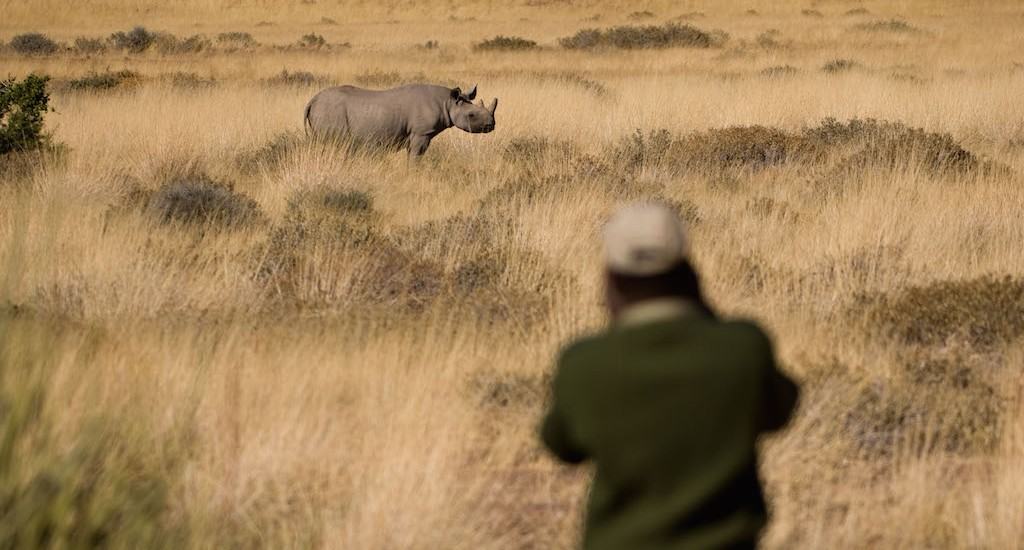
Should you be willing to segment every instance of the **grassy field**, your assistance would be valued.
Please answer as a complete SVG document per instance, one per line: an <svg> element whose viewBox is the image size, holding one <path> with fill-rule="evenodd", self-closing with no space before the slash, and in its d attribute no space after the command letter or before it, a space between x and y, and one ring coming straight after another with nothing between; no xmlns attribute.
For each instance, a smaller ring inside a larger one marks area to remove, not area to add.
<svg viewBox="0 0 1024 550"><path fill-rule="evenodd" d="M570 338L602 328L599 228L615 205L638 198L665 201L686 218L711 302L725 315L758 319L774 336L782 363L805 387L801 410L789 431L765 441L762 472L774 513L765 548L1020 548L1024 539L1024 421L1019 370L1024 364L1024 55L1024 9L1017 2L835 1L811 3L471 1L461 3L90 0L0 0L0 76L51 75L50 150L0 156L0 375L4 416L0 425L0 507L8 516L0 540L31 541L33 524L74 541L103 539L117 547L416 548L569 548L576 544L588 471L560 468L541 451L535 436L554 356ZM474 136L450 129L412 166L403 155L344 150L303 137L301 110L315 91L334 82L386 87L413 80L480 89L483 99L500 98L495 133ZM664 48L565 48L560 41L581 29L671 24L690 25L707 37ZM500 34L537 42L520 50L477 48ZM55 45L17 46L17 34L43 32Z"/></svg>

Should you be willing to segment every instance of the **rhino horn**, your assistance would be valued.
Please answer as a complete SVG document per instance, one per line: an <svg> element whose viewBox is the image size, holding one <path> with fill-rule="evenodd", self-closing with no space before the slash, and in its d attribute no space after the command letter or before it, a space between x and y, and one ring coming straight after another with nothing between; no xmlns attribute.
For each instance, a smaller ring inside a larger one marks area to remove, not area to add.
<svg viewBox="0 0 1024 550"><path fill-rule="evenodd" d="M487 108L491 113L493 115L496 109L498 103L498 99L494 98L490 105Z"/></svg>
<svg viewBox="0 0 1024 550"><path fill-rule="evenodd" d="M465 96L470 101L474 100L477 94L477 86L475 83L474 85Z"/></svg>

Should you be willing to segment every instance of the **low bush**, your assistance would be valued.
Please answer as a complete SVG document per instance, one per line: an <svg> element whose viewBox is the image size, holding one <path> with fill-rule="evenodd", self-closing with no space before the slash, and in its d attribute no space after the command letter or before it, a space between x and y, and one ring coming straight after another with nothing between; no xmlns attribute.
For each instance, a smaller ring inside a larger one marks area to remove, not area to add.
<svg viewBox="0 0 1024 550"><path fill-rule="evenodd" d="M324 37L315 33L310 33L301 37L298 43L299 48L316 49L320 49L326 47L327 43Z"/></svg>
<svg viewBox="0 0 1024 550"><path fill-rule="evenodd" d="M847 59L835 59L827 62L823 65L822 69L824 72L833 74L838 73L847 72L861 66L855 61Z"/></svg>
<svg viewBox="0 0 1024 550"><path fill-rule="evenodd" d="M217 84L216 80L212 78L203 77L193 72L175 72L173 73L161 75L160 79L165 82L169 83L172 87L191 90L206 89L213 87Z"/></svg>
<svg viewBox="0 0 1024 550"><path fill-rule="evenodd" d="M800 73L798 68L788 65L781 65L779 66L774 66L765 68L759 71L758 75L768 78L779 78L791 76Z"/></svg>
<svg viewBox="0 0 1024 550"><path fill-rule="evenodd" d="M331 84L331 79L323 75L317 75L313 73L305 71L294 71L282 70L282 72L272 77L261 80L264 84L274 86L278 85L303 87L324 86Z"/></svg>
<svg viewBox="0 0 1024 550"><path fill-rule="evenodd" d="M935 174L966 174L982 169L989 170L997 167L982 162L973 154L965 149L948 134L928 132L919 128L913 128L898 122L880 121L872 119L858 119L842 122L827 117L819 126L805 130L804 136L824 146L854 148L856 152L843 160L834 170L839 171L862 171L869 168L893 169L900 166L915 165Z"/></svg>
<svg viewBox="0 0 1024 550"><path fill-rule="evenodd" d="M47 89L48 77L31 74L20 81L14 79L0 80L0 155L12 152L36 149L49 144L49 137L43 130L45 113L49 111L49 94Z"/></svg>
<svg viewBox="0 0 1024 550"><path fill-rule="evenodd" d="M824 14L818 10L812 9L801 9L801 14L808 17L819 18L823 18Z"/></svg>
<svg viewBox="0 0 1024 550"><path fill-rule="evenodd" d="M58 44L45 35L40 33L28 33L14 36L9 45L16 53L23 55L49 55L57 52L61 48Z"/></svg>
<svg viewBox="0 0 1024 550"><path fill-rule="evenodd" d="M508 36L498 35L493 38L484 40L478 43L474 44L473 48L478 51L521 51L537 49L539 45L534 41L515 36Z"/></svg>
<svg viewBox="0 0 1024 550"><path fill-rule="evenodd" d="M323 25L334 26L338 24L337 21L329 17L322 17L319 24Z"/></svg>
<svg viewBox="0 0 1024 550"><path fill-rule="evenodd" d="M242 173L249 175L265 170L274 170L287 158L300 148L307 140L299 133L285 132L277 135L268 142L254 150L245 152L239 155L236 160L236 164Z"/></svg>
<svg viewBox="0 0 1024 550"><path fill-rule="evenodd" d="M599 48L635 49L680 47L707 48L720 45L725 40L725 36L713 34L688 25L669 23L661 26L619 26L604 30L592 29L584 29L572 36L560 39L559 43L563 48L585 50Z"/></svg>
<svg viewBox="0 0 1024 550"><path fill-rule="evenodd" d="M235 32L229 32L221 33L216 36L216 41L219 46L233 48L250 48L258 46L258 43L249 32Z"/></svg>
<svg viewBox="0 0 1024 550"><path fill-rule="evenodd" d="M80 91L105 91L128 85L137 83L140 77L138 73L127 69L118 71L108 71L101 73L92 72L80 78L70 80L67 85L69 90Z"/></svg>
<svg viewBox="0 0 1024 550"><path fill-rule="evenodd" d="M108 42L113 49L122 50L132 53L141 53L145 51L153 44L156 39L156 34L149 32L145 27L137 26L127 32L121 31L114 33L109 37Z"/></svg>
<svg viewBox="0 0 1024 550"><path fill-rule="evenodd" d="M157 33L153 43L158 52L164 55L174 55L198 53L212 48L212 43L208 38L203 35L195 35L184 38L179 38L169 33Z"/></svg>
<svg viewBox="0 0 1024 550"><path fill-rule="evenodd" d="M94 54L106 51L107 47L103 40L94 38L80 37L75 39L74 48L76 52L83 54Z"/></svg>
<svg viewBox="0 0 1024 550"><path fill-rule="evenodd" d="M988 349L1020 337L1024 331L1024 278L984 276L972 279L953 281L942 281L926 285L909 287L892 292L862 295L850 313L865 316L875 328L908 344L939 346L946 344L952 339L959 339L976 348Z"/></svg>
<svg viewBox="0 0 1024 550"><path fill-rule="evenodd" d="M354 81L357 85L370 88L389 88L405 84L426 82L430 80L422 73L418 73L406 75L396 72L374 70L376 71L366 72L359 74L354 77Z"/></svg>
<svg viewBox="0 0 1024 550"><path fill-rule="evenodd" d="M872 32L907 33L916 33L921 31L904 21L896 19L881 20L854 25L854 29L861 31Z"/></svg>
<svg viewBox="0 0 1024 550"><path fill-rule="evenodd" d="M218 182L201 173L196 173L174 177L150 196L147 202L147 208L160 222L199 225L212 225L228 228L234 228L252 224L262 220L263 216L258 204L247 196L236 192L230 184Z"/></svg>
<svg viewBox="0 0 1024 550"><path fill-rule="evenodd" d="M844 15L849 16L855 16L868 15L871 13L868 9L862 7L858 8L854 8L849 10L844 13Z"/></svg>

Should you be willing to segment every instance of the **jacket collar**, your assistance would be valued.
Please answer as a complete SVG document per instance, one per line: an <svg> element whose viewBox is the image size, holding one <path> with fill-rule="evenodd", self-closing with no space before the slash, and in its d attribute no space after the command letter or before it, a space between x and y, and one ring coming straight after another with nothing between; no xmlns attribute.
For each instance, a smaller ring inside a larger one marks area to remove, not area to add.
<svg viewBox="0 0 1024 550"><path fill-rule="evenodd" d="M638 326L663 321L700 315L700 309L691 301L678 298L657 298L636 303L629 306L622 311L614 323L615 328Z"/></svg>

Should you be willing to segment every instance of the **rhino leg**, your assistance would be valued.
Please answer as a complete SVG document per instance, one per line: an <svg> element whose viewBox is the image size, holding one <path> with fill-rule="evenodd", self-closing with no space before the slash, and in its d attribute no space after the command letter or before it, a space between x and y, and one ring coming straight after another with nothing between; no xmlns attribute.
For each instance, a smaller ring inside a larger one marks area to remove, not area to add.
<svg viewBox="0 0 1024 550"><path fill-rule="evenodd" d="M431 138L427 136L414 136L410 138L409 145L409 155L417 157L421 156L425 153L429 146Z"/></svg>

